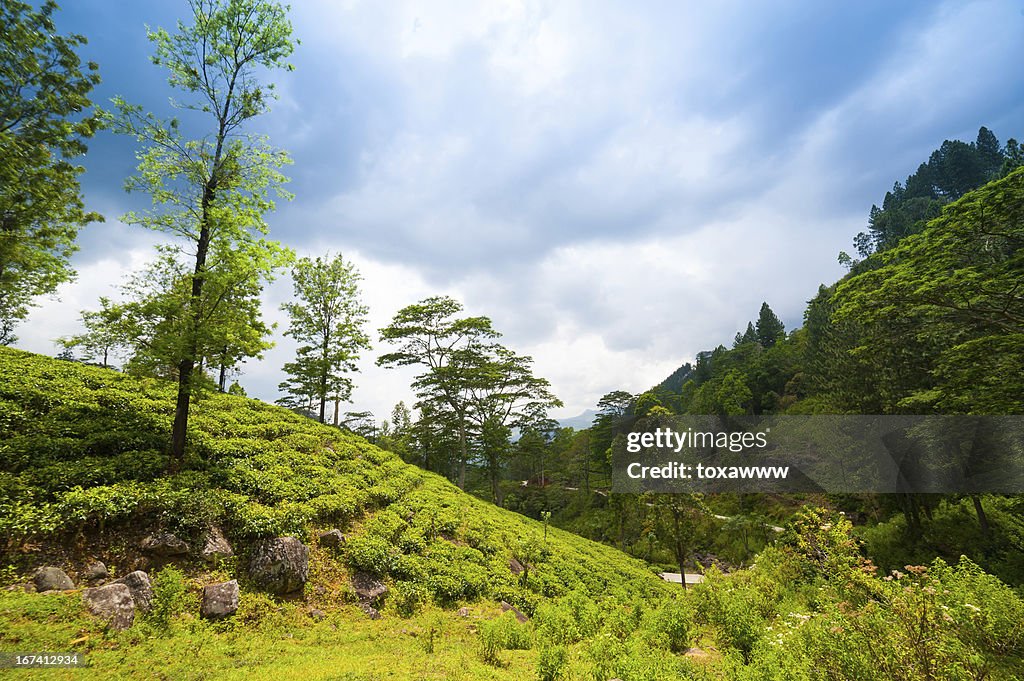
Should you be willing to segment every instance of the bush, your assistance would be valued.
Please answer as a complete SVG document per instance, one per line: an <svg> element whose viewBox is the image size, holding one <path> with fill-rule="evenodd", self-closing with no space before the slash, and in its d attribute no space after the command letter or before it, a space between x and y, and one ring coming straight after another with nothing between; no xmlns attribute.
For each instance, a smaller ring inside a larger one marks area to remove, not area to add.
<svg viewBox="0 0 1024 681"><path fill-rule="evenodd" d="M540 681L555 681L563 677L568 658L567 649L563 645L546 645L541 647L538 655L537 670Z"/></svg>
<svg viewBox="0 0 1024 681"><path fill-rule="evenodd" d="M482 659L489 664L496 665L501 663L498 654L500 650L525 650L530 648L532 644L530 628L528 624L519 622L510 610L494 620L480 622L478 630L480 641Z"/></svg>
<svg viewBox="0 0 1024 681"><path fill-rule="evenodd" d="M679 598L665 603L651 615L651 631L657 635L663 636L667 643L669 650L675 653L679 653L690 647L691 635L693 627L691 608Z"/></svg>
<svg viewBox="0 0 1024 681"><path fill-rule="evenodd" d="M149 613L148 620L157 628L166 632L169 628L172 619L184 612L187 607L186 595L187 589L183 573L177 568L173 566L167 566L155 574L152 582L153 594L152 608Z"/></svg>

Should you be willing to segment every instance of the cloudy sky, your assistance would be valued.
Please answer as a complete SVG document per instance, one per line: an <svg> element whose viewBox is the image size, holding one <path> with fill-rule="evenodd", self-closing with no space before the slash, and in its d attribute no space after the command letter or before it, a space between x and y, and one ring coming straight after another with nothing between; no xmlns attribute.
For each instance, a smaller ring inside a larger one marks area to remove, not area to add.
<svg viewBox="0 0 1024 681"><path fill-rule="evenodd" d="M556 416L577 415L613 388L643 392L700 351L731 340L766 300L792 330L818 286L842 276L835 257L865 225L868 209L946 138L972 141L983 124L1004 139L1024 135L1024 2L689 2L394 2L345 0L293 0L292 22L301 44L294 56L295 72L273 76L282 97L257 126L292 155L292 201L269 217L273 236L306 256L338 251L358 265L374 331L387 323L398 309L429 295L449 294L463 301L469 313L489 315L509 347L534 357L536 370L567 405ZM162 236L119 222L119 216L146 200L121 190L135 163L133 142L104 133L91 143L83 186L88 205L108 218L82 232L77 281L42 303L18 330L21 348L53 354L55 337L76 332L79 311L116 292L125 275L145 263ZM164 72L149 63L145 25L170 27L188 11L185 1L65 0L57 26L90 39L82 55L99 63L104 81L94 100L104 102L117 93L160 114L170 113ZM240 381L252 396L272 400L295 345L280 335L286 323L279 306L292 292L286 276L266 292L265 316L280 323L275 350L245 366ZM408 399L409 372L378 370L372 360L387 348L377 345L362 364L351 409L369 409L384 419L397 399Z"/></svg>

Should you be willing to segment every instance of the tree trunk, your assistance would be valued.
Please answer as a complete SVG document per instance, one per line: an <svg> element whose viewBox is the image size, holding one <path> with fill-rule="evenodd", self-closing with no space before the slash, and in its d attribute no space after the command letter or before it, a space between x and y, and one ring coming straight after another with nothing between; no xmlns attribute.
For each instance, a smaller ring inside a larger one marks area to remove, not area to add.
<svg viewBox="0 0 1024 681"><path fill-rule="evenodd" d="M190 358L182 359L178 366L179 379L175 410L175 416L172 428L172 448L169 470L172 474L180 471L184 458L191 391L190 390L190 378L195 364Z"/></svg>
<svg viewBox="0 0 1024 681"><path fill-rule="evenodd" d="M190 332L191 336L189 351L178 363L178 392L176 402L175 417L172 429L171 458L168 468L173 472L180 470L184 460L191 391L191 380L198 353L197 335L201 320L202 311L200 305L204 283L205 267L210 241L209 211L215 195L216 187L215 177L219 163L223 139L219 140L211 178L204 189L201 205L202 209L200 237L197 244L196 262L192 279Z"/></svg>
<svg viewBox="0 0 1024 681"><path fill-rule="evenodd" d="M458 479L458 488L464 490L465 488L466 462L468 456L467 452L467 448L465 428L465 424L460 419L460 431L459 435L460 439L460 455Z"/></svg>
<svg viewBox="0 0 1024 681"><path fill-rule="evenodd" d="M219 381L218 379L219 392L224 393L226 392L226 374L227 368L226 364L222 361L220 365L219 372Z"/></svg>
<svg viewBox="0 0 1024 681"><path fill-rule="evenodd" d="M990 525L986 514L982 505L980 494L972 494L971 498L978 518L979 524L982 534L987 538L990 534Z"/></svg>

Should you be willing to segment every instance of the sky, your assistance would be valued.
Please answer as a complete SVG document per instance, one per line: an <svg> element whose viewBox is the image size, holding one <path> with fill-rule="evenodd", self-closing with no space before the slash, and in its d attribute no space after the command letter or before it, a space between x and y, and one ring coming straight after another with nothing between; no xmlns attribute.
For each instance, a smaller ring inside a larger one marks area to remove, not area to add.
<svg viewBox="0 0 1024 681"><path fill-rule="evenodd" d="M361 359L351 409L387 418L397 400L415 401L408 387L416 371L378 369L373 360L390 349L376 335L400 308L431 295L452 295L472 314L490 316L505 345L534 359L534 367L564 404L555 417L578 415L612 390L645 391L702 350L729 343L767 301L790 330L799 326L806 301L845 272L836 261L892 184L913 172L944 139L974 140L982 124L1004 140L1024 137L1024 1L995 2L614 2L562 0L546 2L294 0L290 16L298 39L293 72L267 74L281 97L251 128L290 153L291 200L268 216L272 236L304 256L340 253L358 267L374 348ZM105 295L115 298L126 276L144 266L165 236L119 221L126 211L147 206L147 198L122 191L136 164L134 141L105 132L92 139L82 183L87 206L107 217L80 232L76 281L47 296L17 330L20 348L55 355L54 338L79 332L79 313ZM103 105L117 94L162 116L171 115L166 74L150 63L146 26L171 28L189 12L185 1L64 0L57 30L83 34L89 41L80 54L99 63L103 81L92 98ZM295 349L280 305L292 297L287 273L264 292L264 319L278 324L273 350L243 365L239 382L251 396L273 401Z"/></svg>

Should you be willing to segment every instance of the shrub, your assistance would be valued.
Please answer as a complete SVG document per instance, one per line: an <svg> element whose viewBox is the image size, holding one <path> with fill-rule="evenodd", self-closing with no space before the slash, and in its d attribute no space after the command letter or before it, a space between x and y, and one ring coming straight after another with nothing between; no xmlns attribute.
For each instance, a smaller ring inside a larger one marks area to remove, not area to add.
<svg viewBox="0 0 1024 681"><path fill-rule="evenodd" d="M186 597L187 589L183 573L177 568L173 566L166 566L154 575L152 584L153 594L152 607L148 616L149 621L159 629L167 631L173 618L185 611L187 606Z"/></svg>
<svg viewBox="0 0 1024 681"><path fill-rule="evenodd" d="M567 650L565 646L554 644L556 645L545 645L540 648L538 656L537 670L540 681L555 681L563 677L568 658Z"/></svg>

